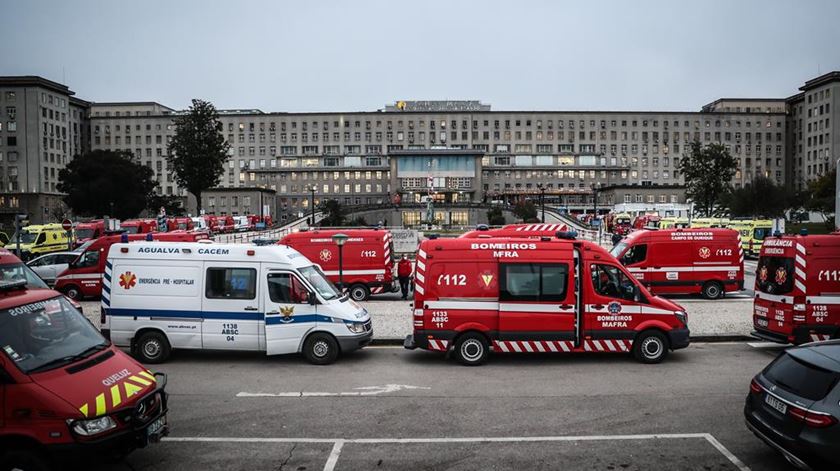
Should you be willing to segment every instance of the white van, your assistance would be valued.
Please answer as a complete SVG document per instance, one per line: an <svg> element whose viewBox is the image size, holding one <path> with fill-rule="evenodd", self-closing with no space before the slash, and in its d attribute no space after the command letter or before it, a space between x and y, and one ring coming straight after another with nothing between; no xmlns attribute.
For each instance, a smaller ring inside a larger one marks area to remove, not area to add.
<svg viewBox="0 0 840 471"><path fill-rule="evenodd" d="M208 228L206 221L203 217L192 217L191 220L192 220L194 229L199 230L207 230Z"/></svg>
<svg viewBox="0 0 840 471"><path fill-rule="evenodd" d="M102 295L102 332L118 346L127 347L144 363L165 362L172 348L264 351L270 355L302 352L312 364L333 363L339 354L363 348L371 341L373 333L369 313L360 305L344 296L327 280L320 268L295 250L283 245L263 246L232 244L160 242L113 243L108 256Z"/></svg>
<svg viewBox="0 0 840 471"><path fill-rule="evenodd" d="M246 231L250 230L251 226L248 216L234 216L234 231L239 232Z"/></svg>

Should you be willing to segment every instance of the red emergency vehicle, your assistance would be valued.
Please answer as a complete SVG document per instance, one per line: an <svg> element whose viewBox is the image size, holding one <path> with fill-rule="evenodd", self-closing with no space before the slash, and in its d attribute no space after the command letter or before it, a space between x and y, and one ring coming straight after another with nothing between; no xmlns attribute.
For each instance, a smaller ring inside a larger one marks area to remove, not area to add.
<svg viewBox="0 0 840 471"><path fill-rule="evenodd" d="M75 233L75 242L76 246L82 245L84 243L102 236L105 232L104 220L100 219L82 222L76 224L74 229Z"/></svg>
<svg viewBox="0 0 840 471"><path fill-rule="evenodd" d="M556 238L527 239L517 238L463 239L434 239L421 242L418 252L415 272L414 331L404 342L405 348L452 352L464 365L478 365L485 361L490 349L496 352L631 352L642 362L655 363L662 361L669 351L686 347L689 343L687 316L683 308L673 302L650 294L614 257L595 243L576 240L562 233Z"/></svg>
<svg viewBox="0 0 840 471"><path fill-rule="evenodd" d="M120 224L121 229L130 234L139 234L153 232L158 232L158 225L156 219L135 219L125 221Z"/></svg>
<svg viewBox="0 0 840 471"><path fill-rule="evenodd" d="M180 230L189 231L194 229L194 223L190 217L172 217L167 219L167 230L170 231Z"/></svg>
<svg viewBox="0 0 840 471"><path fill-rule="evenodd" d="M632 229L643 229L658 228L661 220L660 216L656 214L645 214L636 217L633 222Z"/></svg>
<svg viewBox="0 0 840 471"><path fill-rule="evenodd" d="M303 231L292 233L282 238L277 244L287 245L295 249L312 261L320 265L330 280L337 284L342 281L344 289L349 292L351 298L357 301L366 300L372 294L394 292L399 289L394 279L392 253L392 237L390 231L374 229L355 229L351 230L325 230ZM340 233L348 236L342 250L342 280L339 279L339 251L332 237Z"/></svg>
<svg viewBox="0 0 840 471"><path fill-rule="evenodd" d="M764 240L757 266L755 286L754 315L754 336L771 341L797 344L840 337L840 231L826 235L790 235L769 237Z"/></svg>
<svg viewBox="0 0 840 471"><path fill-rule="evenodd" d="M730 229L716 228L658 229L633 231L612 249L611 253L626 266L628 270L652 292L659 294L701 294L708 299L718 299L726 293L742 290L744 283L744 257L738 232Z"/></svg>
<svg viewBox="0 0 840 471"><path fill-rule="evenodd" d="M621 213L615 214L611 213L606 216L607 228L609 232L620 235L626 235L632 228L632 220L630 214L626 213Z"/></svg>
<svg viewBox="0 0 840 471"><path fill-rule="evenodd" d="M500 237L524 237L529 238L550 237L554 237L558 231L566 231L568 227L564 224L510 224L499 228L491 229L486 226L480 226L476 229L462 234L459 238L477 238Z"/></svg>
<svg viewBox="0 0 840 471"><path fill-rule="evenodd" d="M100 297L102 288L102 281L105 271L105 265L108 252L111 245L121 242L124 235L129 241L141 241L146 240L150 237L157 241L180 242L190 242L209 238L207 232L175 232L173 233L136 234L121 234L102 237L96 240L70 264L68 268L57 276L54 288L74 300L80 300L87 297Z"/></svg>
<svg viewBox="0 0 840 471"><path fill-rule="evenodd" d="M97 463L110 454L121 454L157 441L168 433L166 418L167 409L166 378L163 374L154 374L106 340L86 318L60 293L46 289L27 289L23 280L0 282L0 371L0 401L3 405L0 428L0 469L40 470L69 468L68 462L87 457Z"/></svg>

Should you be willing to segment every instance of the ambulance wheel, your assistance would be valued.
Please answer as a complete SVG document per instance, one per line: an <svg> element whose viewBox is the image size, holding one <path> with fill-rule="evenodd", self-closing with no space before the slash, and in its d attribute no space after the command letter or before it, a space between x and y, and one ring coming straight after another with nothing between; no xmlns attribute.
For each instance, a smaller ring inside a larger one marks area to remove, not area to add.
<svg viewBox="0 0 840 471"><path fill-rule="evenodd" d="M357 301L363 301L367 300L370 294L369 289L365 285L359 284L353 284L349 290L350 296L353 300Z"/></svg>
<svg viewBox="0 0 840 471"><path fill-rule="evenodd" d="M467 333L459 337L455 345L454 353L461 364L468 366L478 366L485 363L489 352L489 346L487 340L483 335L476 333Z"/></svg>
<svg viewBox="0 0 840 471"><path fill-rule="evenodd" d="M702 296L707 299L717 299L723 297L724 291L720 283L715 281L708 281L703 285L702 290Z"/></svg>
<svg viewBox="0 0 840 471"><path fill-rule="evenodd" d="M333 363L337 359L339 352L339 347L337 342L331 335L324 333L314 333L307 337L303 347L303 353L306 359L311 363L317 365L325 365Z"/></svg>
<svg viewBox="0 0 840 471"><path fill-rule="evenodd" d="M80 301L82 297L82 293L79 287L71 284L64 288L63 292L67 297L76 301Z"/></svg>
<svg viewBox="0 0 840 471"><path fill-rule="evenodd" d="M634 342L633 354L637 360L643 363L653 364L662 362L667 355L669 350L668 341L664 334L655 330L650 330L640 333Z"/></svg>
<svg viewBox="0 0 840 471"><path fill-rule="evenodd" d="M0 455L0 469L5 470L36 471L48 471L52 469L50 464L42 458L41 454L34 449L24 449L18 450L10 451Z"/></svg>
<svg viewBox="0 0 840 471"><path fill-rule="evenodd" d="M155 364L164 362L169 357L171 349L170 345L165 335L157 331L147 331L140 336L135 345L134 351L139 360L144 363Z"/></svg>

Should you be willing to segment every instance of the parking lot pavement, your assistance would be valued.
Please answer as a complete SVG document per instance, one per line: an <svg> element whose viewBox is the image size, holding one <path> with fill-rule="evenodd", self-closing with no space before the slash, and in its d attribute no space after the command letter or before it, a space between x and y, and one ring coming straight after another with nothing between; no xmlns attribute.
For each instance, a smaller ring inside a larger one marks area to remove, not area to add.
<svg viewBox="0 0 840 471"><path fill-rule="evenodd" d="M689 317L689 327L693 336L748 336L752 330L752 297L745 294L729 295L725 299L712 301L688 296L671 298L687 310ZM375 299L362 303L372 316L374 329L374 338L378 340L402 341L413 330L410 301L401 299L397 295L397 300L389 300ZM93 321L95 325L99 325L100 303L96 301L86 301L82 303L85 314Z"/></svg>
<svg viewBox="0 0 840 471"><path fill-rule="evenodd" d="M545 355L493 355L485 367L463 367L439 354L392 347L372 347L340 359L336 364L324 367L309 366L296 356L270 357L254 353L176 352L170 362L152 367L169 375L171 437L162 443L134 452L121 467L106 468L131 470L176 469L366 470L373 469L566 469L635 470L659 469L716 470L788 470L782 459L744 427L742 408L751 377L779 353L779 347L754 347L744 343L697 344L671 355L661 365L643 365L622 354Z"/></svg>

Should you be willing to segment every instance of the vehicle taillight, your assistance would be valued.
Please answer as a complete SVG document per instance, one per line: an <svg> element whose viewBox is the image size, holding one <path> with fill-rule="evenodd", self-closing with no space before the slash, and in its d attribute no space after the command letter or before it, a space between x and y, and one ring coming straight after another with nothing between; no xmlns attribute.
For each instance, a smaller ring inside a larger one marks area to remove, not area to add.
<svg viewBox="0 0 840 471"><path fill-rule="evenodd" d="M819 413L807 410L794 406L788 406L788 415L795 420L802 422L808 426L816 428L823 428L831 426L837 423L837 419L829 414Z"/></svg>
<svg viewBox="0 0 840 471"><path fill-rule="evenodd" d="M751 393L756 394L760 394L763 390L762 386L754 379L753 378L750 384L750 389Z"/></svg>

